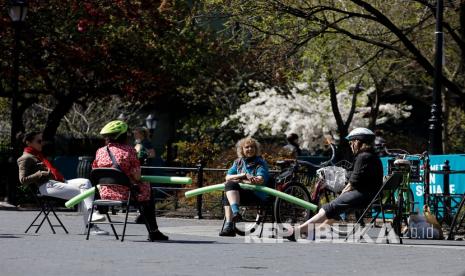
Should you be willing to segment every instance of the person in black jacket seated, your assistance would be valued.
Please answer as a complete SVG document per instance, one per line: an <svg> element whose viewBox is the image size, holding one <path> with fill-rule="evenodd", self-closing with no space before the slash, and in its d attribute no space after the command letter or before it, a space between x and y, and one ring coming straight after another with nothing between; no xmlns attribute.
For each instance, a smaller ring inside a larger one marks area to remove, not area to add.
<svg viewBox="0 0 465 276"><path fill-rule="evenodd" d="M383 180L383 170L381 161L374 150L374 144L375 134L370 130L366 128L356 128L349 133L349 135L345 138L349 140L349 144L354 155L354 162L352 167L349 171L349 178L348 183L338 197L327 204L323 205L319 212L307 221L298 227L292 229L292 234L286 238L292 241L296 241L296 233L308 234L310 228L314 229L314 224L330 224L342 213L350 208L361 208L366 207L373 198L377 191L381 188Z"/></svg>

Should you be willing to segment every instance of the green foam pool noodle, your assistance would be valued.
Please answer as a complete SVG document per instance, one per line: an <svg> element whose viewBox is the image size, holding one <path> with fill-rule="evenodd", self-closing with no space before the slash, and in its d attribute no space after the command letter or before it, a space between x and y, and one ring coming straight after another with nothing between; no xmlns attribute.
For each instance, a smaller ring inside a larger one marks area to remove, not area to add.
<svg viewBox="0 0 465 276"><path fill-rule="evenodd" d="M95 192L95 187L93 187L89 189L78 195L77 195L66 202L65 205L67 208L71 208L82 201L86 198L93 195Z"/></svg>
<svg viewBox="0 0 465 276"><path fill-rule="evenodd" d="M304 208L312 211L316 211L317 210L317 206L311 203L301 199L288 194L282 192L265 186L246 184L240 183L241 188L260 192L264 192L273 196L280 198L289 202L300 206Z"/></svg>
<svg viewBox="0 0 465 276"><path fill-rule="evenodd" d="M195 196L202 194L220 190L224 190L224 183L222 184L217 184L204 187L191 190L186 192L185 194L186 198L192 197Z"/></svg>
<svg viewBox="0 0 465 276"><path fill-rule="evenodd" d="M150 176L144 175L146 176L141 176L141 181L146 181L151 183L170 184L181 184L185 185L192 184L192 180L190 177L186 177L166 176Z"/></svg>
<svg viewBox="0 0 465 276"><path fill-rule="evenodd" d="M306 209L313 211L317 211L317 206L309 202L279 191L265 186L255 185L240 183L241 188L254 191L263 192L282 199L294 204L298 205ZM192 190L185 193L186 198L206 193L219 190L224 190L224 184L217 184Z"/></svg>

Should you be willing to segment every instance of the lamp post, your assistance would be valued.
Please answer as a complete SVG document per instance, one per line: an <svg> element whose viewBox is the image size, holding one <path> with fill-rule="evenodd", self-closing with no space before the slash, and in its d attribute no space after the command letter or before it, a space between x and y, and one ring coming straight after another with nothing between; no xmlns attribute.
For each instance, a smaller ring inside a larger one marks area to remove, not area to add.
<svg viewBox="0 0 465 276"><path fill-rule="evenodd" d="M152 114L150 114L146 117L145 122L147 128L150 132L152 134L156 127L158 122L158 119Z"/></svg>
<svg viewBox="0 0 465 276"><path fill-rule="evenodd" d="M17 178L17 171L15 163L18 151L18 146L16 140L16 136L19 129L19 120L21 120L17 113L19 86L19 64L20 42L19 44L20 36L20 30L27 14L27 0L10 0L9 5L9 15L11 19L14 30L13 66L12 88L11 101L11 131L10 144L12 152L11 153L11 159L12 169L10 170L11 176L8 182L8 201L14 204L16 200L16 181L12 181Z"/></svg>
<svg viewBox="0 0 465 276"><path fill-rule="evenodd" d="M443 154L442 143L442 102L441 93L442 89L443 43L443 8L444 10L443 0L437 0L436 17L436 37L435 70L433 88L433 98L431 108L431 115L429 121L429 154Z"/></svg>
<svg viewBox="0 0 465 276"><path fill-rule="evenodd" d="M14 37L13 59L13 67L12 90L11 119L12 123L11 128L11 145L15 151L16 135L18 131L18 118L16 110L17 110L17 101L19 90L19 51L20 45L19 40L20 28L26 17L27 11L27 1L23 0L10 0L9 14L13 24L15 31Z"/></svg>
<svg viewBox="0 0 465 276"><path fill-rule="evenodd" d="M127 119L127 118L124 113L120 113L118 117L117 116L117 120L124 121L124 123Z"/></svg>

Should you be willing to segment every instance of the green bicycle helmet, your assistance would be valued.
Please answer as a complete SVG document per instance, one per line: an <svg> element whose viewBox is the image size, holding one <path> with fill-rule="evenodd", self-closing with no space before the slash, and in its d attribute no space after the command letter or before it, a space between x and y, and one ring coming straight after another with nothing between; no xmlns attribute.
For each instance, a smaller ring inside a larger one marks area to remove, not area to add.
<svg viewBox="0 0 465 276"><path fill-rule="evenodd" d="M114 138L116 139L117 138L122 134L126 133L128 129L128 127L127 123L124 122L119 120L115 120L108 123L104 126L100 132L100 134L105 135L109 135L114 134L115 136Z"/></svg>

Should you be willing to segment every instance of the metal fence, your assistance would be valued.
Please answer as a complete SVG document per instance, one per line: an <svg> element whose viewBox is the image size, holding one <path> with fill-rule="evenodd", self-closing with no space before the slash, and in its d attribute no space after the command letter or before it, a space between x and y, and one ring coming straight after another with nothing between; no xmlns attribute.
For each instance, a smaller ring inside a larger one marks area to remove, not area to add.
<svg viewBox="0 0 465 276"><path fill-rule="evenodd" d="M171 215L188 216L194 216L198 218L203 218L205 213L210 214L211 217L216 217L221 210L221 203L220 201L221 195L213 194L202 196L198 196L194 199L187 199L183 196L186 191L207 185L224 182L224 177L226 173L227 169L220 169L204 168L201 164L196 167L152 167L142 166L142 175L188 176L192 178L192 184L188 185L156 184L152 184L152 188L157 204L157 212L168 213Z"/></svg>
<svg viewBox="0 0 465 276"><path fill-rule="evenodd" d="M224 182L227 169L207 168L200 164L195 167L156 167L142 166L142 175L149 175L180 176L187 176L192 178L192 184L187 186L166 184L152 184L152 188L157 204L157 212L172 216L178 216L195 217L200 219L205 217L212 218L218 218L223 216L222 200L223 196L222 192L215 192L197 196L196 198L189 199L185 198L184 193L189 190ZM304 171L299 174L298 181L308 187L312 185L313 174ZM276 170L269 170L272 176L280 172Z"/></svg>
<svg viewBox="0 0 465 276"><path fill-rule="evenodd" d="M11 153L12 153L10 145L0 144L0 166L2 169L2 177L0 177L0 201L4 200L4 198L9 197L11 197L11 192L10 190L12 185L10 184L12 174L11 171L12 171L11 164L12 160L11 159Z"/></svg>

